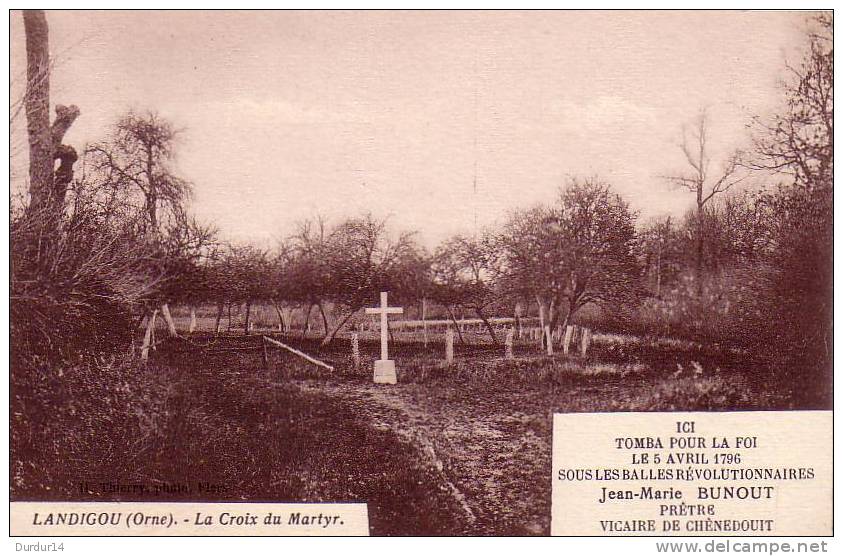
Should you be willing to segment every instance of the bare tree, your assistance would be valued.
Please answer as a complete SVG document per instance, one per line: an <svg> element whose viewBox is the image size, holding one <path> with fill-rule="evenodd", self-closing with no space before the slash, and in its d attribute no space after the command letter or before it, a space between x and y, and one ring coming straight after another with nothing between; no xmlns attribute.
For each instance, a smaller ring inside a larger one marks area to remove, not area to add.
<svg viewBox="0 0 843 556"><path fill-rule="evenodd" d="M403 262L413 260L418 248L414 240L414 233L404 232L394 237L389 233L385 221L377 219L368 214L361 217L347 219L331 229L327 242L328 249L324 252L328 279L325 290L327 300L332 301L337 314L334 324L327 331L322 344L327 345L355 313L374 300L379 291L398 289L401 282L397 277L404 271Z"/></svg>
<svg viewBox="0 0 843 556"><path fill-rule="evenodd" d="M683 126L683 137L680 147L690 168L690 172L667 176L666 179L677 186L687 189L695 195L697 226L695 242L695 275L698 294L702 293L704 265L705 233L704 210L708 202L717 195L725 192L747 177L741 171L740 156L737 152L731 155L717 172L711 170L712 162L708 147L709 133L709 120L707 110L702 109L691 126Z"/></svg>
<svg viewBox="0 0 843 556"><path fill-rule="evenodd" d="M639 237L648 275L652 276L652 290L655 297L660 299L664 284L676 275L680 266L682 247L678 237L679 233L674 224L671 216L654 219L642 227Z"/></svg>
<svg viewBox="0 0 843 556"><path fill-rule="evenodd" d="M492 242L490 237L473 238L457 234L440 246L433 258L434 298L445 306L460 335L461 343L463 339L453 312L454 306L470 310L483 322L494 345L498 345L498 339L486 313L487 308L500 301L500 294L495 288L495 273L492 266L494 260Z"/></svg>
<svg viewBox="0 0 843 556"><path fill-rule="evenodd" d="M175 152L175 141L179 132L170 123L151 111L141 115L130 112L118 121L109 140L87 147L92 169L101 171L117 186L128 189L140 194L142 205L146 213L149 230L153 233L160 233L162 229L162 210L167 210L167 216L178 216L191 192L190 184L175 174L171 167Z"/></svg>
<svg viewBox="0 0 843 556"><path fill-rule="evenodd" d="M110 184L115 191L128 191L121 196L127 202L137 201L145 216L144 231L151 241L159 243L161 248L161 264L169 269L177 268L185 252L171 249L186 237L201 238L207 235L201 226L193 226L184 209L191 192L191 184L176 175L171 167L175 153L175 143L178 132L171 123L163 119L154 112L150 111L144 114L128 113L117 122L110 138L106 141L89 146L86 150L91 171L99 173L102 179ZM162 314L167 324L171 336L177 335L174 322L170 316L168 303L171 299L162 290L160 300Z"/></svg>
<svg viewBox="0 0 843 556"><path fill-rule="evenodd" d="M272 296L270 289L273 274L267 252L249 245L229 246L223 260L226 283L225 287L228 301L245 304L244 335L250 334L251 314L251 308L255 302L268 300Z"/></svg>
<svg viewBox="0 0 843 556"><path fill-rule="evenodd" d="M821 12L813 20L813 28L809 33L809 50L799 67L787 66L792 78L785 86L785 106L783 111L768 120L756 118L755 157L751 163L752 168L791 174L798 186L807 189L831 184L833 165L833 129L834 99L833 90L834 70L833 47L833 15L829 12Z"/></svg>
<svg viewBox="0 0 843 556"><path fill-rule="evenodd" d="M331 272L328 264L329 240L329 232L326 219L320 216L298 222L296 233L288 238L280 254L282 273L277 277L276 296L278 301L284 300L301 307L304 313L304 320L302 328L302 336L306 335L313 307L318 305L323 316L323 323L327 334L328 326L324 306L328 296L331 283Z"/></svg>

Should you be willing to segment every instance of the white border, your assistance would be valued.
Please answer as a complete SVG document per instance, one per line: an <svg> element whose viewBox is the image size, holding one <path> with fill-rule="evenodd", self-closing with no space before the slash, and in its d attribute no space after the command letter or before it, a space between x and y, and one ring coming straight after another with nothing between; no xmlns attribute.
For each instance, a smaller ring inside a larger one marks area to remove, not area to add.
<svg viewBox="0 0 843 556"><path fill-rule="evenodd" d="M261 554L284 555L393 555L400 551L401 556L427 555L431 552L445 554L470 551L482 554L553 554L557 556L589 554L621 554L628 556L656 554L656 539L652 538L384 538L370 539L338 538L93 538L40 539L42 542L62 540L66 551L52 554L117 555L124 556L147 555L151 552L162 554L242 555ZM634 5L621 2L567 2L525 1L521 2L473 1L457 3L444 1L404 2L373 0L368 2L328 1L305 3L269 1L238 2L233 9L419 9L630 9L727 9L778 10L834 9L835 3L826 1L801 5L777 1L744 1L739 3L720 1L678 3L659 1ZM166 2L131 3L119 1L86 0L79 2L47 2L44 9L174 9L209 9L227 7L220 3L177 0ZM835 229L835 277L843 276L843 256L842 252L843 224ZM2 472L7 482L9 475L8 411L4 411ZM3 332L0 336L3 352L8 353L8 326L9 304L7 295L3 300ZM843 484L839 464L835 469L835 506L839 509ZM1 243L4 255L0 260L3 272L8 277L8 234L3 233ZM15 543L33 543L39 539L7 538L8 554L15 553ZM5 502L0 509L0 521L8 525L8 488L5 488ZM701 547L712 538L673 538L678 542L699 542ZM827 541L830 552L841 549L837 539L820 539L816 542ZM7 367L4 381L0 381L3 399L9 396ZM3 7L7 10L27 7L32 2L14 2ZM806 539L764 538L757 541L811 541ZM843 513L842 508L835 516L835 531L842 531L839 515ZM2 29L4 44L9 45L8 22ZM840 407L840 383L834 397L835 407ZM840 288L835 287L835 305L840 307ZM843 359L837 356L834 372L836 378ZM840 345L841 330L837 328L834 335L835 344ZM835 221L841 222L838 202L835 211ZM835 448L839 445L840 428L835 434ZM9 86L3 89L8 104ZM8 149L8 128L3 146ZM6 48L4 56L8 68L9 54ZM4 199L8 215L8 195Z"/></svg>

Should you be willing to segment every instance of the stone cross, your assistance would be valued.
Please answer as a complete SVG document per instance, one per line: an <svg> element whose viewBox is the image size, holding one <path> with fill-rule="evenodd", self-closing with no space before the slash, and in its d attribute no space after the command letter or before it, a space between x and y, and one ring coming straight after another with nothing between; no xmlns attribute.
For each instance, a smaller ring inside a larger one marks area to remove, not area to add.
<svg viewBox="0 0 843 556"><path fill-rule="evenodd" d="M388 349L388 325L387 314L403 314L403 308L397 307L389 307L387 298L388 292L380 292L380 306L375 308L366 308L366 314L380 314L381 352L381 359L374 362L374 382L393 384L397 383L394 361L389 360Z"/></svg>

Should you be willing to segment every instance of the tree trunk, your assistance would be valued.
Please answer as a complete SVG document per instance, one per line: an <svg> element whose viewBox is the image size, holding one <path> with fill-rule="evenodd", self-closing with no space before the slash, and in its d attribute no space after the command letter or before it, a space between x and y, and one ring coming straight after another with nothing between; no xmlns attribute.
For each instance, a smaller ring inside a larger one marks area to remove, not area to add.
<svg viewBox="0 0 843 556"><path fill-rule="evenodd" d="M228 320L227 329L229 332L232 328L232 303L228 301L227 313L228 311Z"/></svg>
<svg viewBox="0 0 843 556"><path fill-rule="evenodd" d="M704 247L703 239L704 227L704 218L703 211L704 205L702 197L702 183L700 183L697 190L697 227L696 250L696 269L697 293L698 297L702 297L703 289L703 269Z"/></svg>
<svg viewBox="0 0 843 556"><path fill-rule="evenodd" d="M572 316L572 311L569 305L569 309L565 316L562 320L561 327L561 341L563 349L563 353L567 355L568 353L571 339L571 335L568 331L568 327Z"/></svg>
<svg viewBox="0 0 843 556"><path fill-rule="evenodd" d="M287 328L287 325L284 318L282 310L277 302L273 302L273 305L277 313L279 320L279 332L285 332Z"/></svg>
<svg viewBox="0 0 843 556"><path fill-rule="evenodd" d="M562 345L564 354L568 355L573 334L573 327L567 324L564 329L564 333Z"/></svg>
<svg viewBox="0 0 843 556"><path fill-rule="evenodd" d="M324 337L327 337L329 333L329 327L328 320L326 314L324 310L323 304L321 301L317 304L322 318L324 331Z"/></svg>
<svg viewBox="0 0 843 556"><path fill-rule="evenodd" d="M560 311L557 304L555 299L553 299L550 304L549 313L548 323L551 331L551 335L548 339L549 343L553 343L553 331L556 330L560 315Z"/></svg>
<svg viewBox="0 0 843 556"><path fill-rule="evenodd" d="M323 339L321 345L326 346L330 344L333 340L336 335L342 328L346 323L355 313L358 309L350 310L347 315L338 320L337 324Z"/></svg>
<svg viewBox="0 0 843 556"><path fill-rule="evenodd" d="M426 298L423 297L421 303L421 313L423 328L423 340L425 348L428 344L428 330L426 318L427 313L426 308L427 310L427 305Z"/></svg>
<svg viewBox="0 0 843 556"><path fill-rule="evenodd" d="M170 337L174 337L178 336L174 321L173 320L170 313L168 304L164 302L161 306L161 312L163 316L168 328L168 332Z"/></svg>
<svg viewBox="0 0 843 556"><path fill-rule="evenodd" d="M570 309L569 310L563 319L562 318L561 328L563 332L563 334L565 330L570 323L572 313Z"/></svg>
<svg viewBox="0 0 843 556"><path fill-rule="evenodd" d="M191 305L190 310L190 322L188 332L192 334L195 330L197 325L197 321L196 312L195 306Z"/></svg>
<svg viewBox="0 0 843 556"><path fill-rule="evenodd" d="M480 309L475 309L476 314L481 320L484 324L489 333L492 340L494 346L500 346L493 327L492 326Z"/></svg>
<svg viewBox="0 0 843 556"><path fill-rule="evenodd" d="M246 312L244 328L244 335L250 335L250 320L251 300L246 301Z"/></svg>
<svg viewBox="0 0 843 556"><path fill-rule="evenodd" d="M146 151L146 169L147 185L148 189L146 193L146 198L147 208L151 229L154 233L158 231L158 223L157 214L158 198L157 175L156 175L152 145L151 143L147 142L144 144Z"/></svg>
<svg viewBox="0 0 843 556"><path fill-rule="evenodd" d="M220 333L222 313L223 313L224 303L219 301L217 304L217 312L215 326L215 335Z"/></svg>
<svg viewBox="0 0 843 556"><path fill-rule="evenodd" d="M313 305L312 303L308 305L307 313L306 311L305 319L302 332L302 338L305 338L307 334L310 316L311 311L312 312Z"/></svg>
<svg viewBox="0 0 843 556"><path fill-rule="evenodd" d="M587 353L588 348L591 342L591 330L584 327L582 333L581 338L580 353L581 357L585 357Z"/></svg>
<svg viewBox="0 0 843 556"><path fill-rule="evenodd" d="M661 298L661 255L662 247L660 242L657 254L656 273L656 298L659 299Z"/></svg>
<svg viewBox="0 0 843 556"><path fill-rule="evenodd" d="M455 326L459 339L461 345L465 344L464 340L460 326L450 305L446 305L449 315Z"/></svg>
<svg viewBox="0 0 843 556"><path fill-rule="evenodd" d="M537 295L537 300L539 313L540 335L540 346L543 350L545 347L545 339L544 335L545 327L545 306L543 300Z"/></svg>
<svg viewBox="0 0 843 556"><path fill-rule="evenodd" d="M42 219L45 215L40 213L49 205L53 183L53 165L52 140L50 132L49 112L50 96L50 72L48 26L44 10L24 10L23 17L26 40L27 64L27 84L25 96L25 107L29 147L30 209Z"/></svg>
<svg viewBox="0 0 843 556"><path fill-rule="evenodd" d="M293 310L292 308L282 308L282 312L284 315L284 332L287 333L291 332L292 328L292 324Z"/></svg>
<svg viewBox="0 0 843 556"><path fill-rule="evenodd" d="M151 343L150 348L151 346L152 351L156 351L157 349L156 328L154 324L153 322L153 324L151 338Z"/></svg>
<svg viewBox="0 0 843 556"><path fill-rule="evenodd" d="M55 122L50 125L50 69L48 24L43 10L23 10L23 16L27 57L27 80L24 101L29 147L30 204L27 210L38 218L45 226L45 231L49 231L58 225L58 219L61 215L67 186L72 178L72 167L78 158L74 148L60 144L65 134L80 113L78 107L57 105ZM61 163L58 169L54 171L54 163L57 158Z"/></svg>

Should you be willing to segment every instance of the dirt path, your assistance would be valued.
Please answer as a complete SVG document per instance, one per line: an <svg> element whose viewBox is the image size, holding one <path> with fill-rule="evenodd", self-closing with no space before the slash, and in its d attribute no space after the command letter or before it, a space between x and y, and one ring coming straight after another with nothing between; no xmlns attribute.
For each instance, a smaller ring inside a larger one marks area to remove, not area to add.
<svg viewBox="0 0 843 556"><path fill-rule="evenodd" d="M530 535L547 534L549 530L549 509L550 453L549 417L533 415L502 406L484 392L484 399L460 396L410 384L388 387L359 382L299 383L303 391L318 391L364 413L374 429L391 431L418 450L428 466L438 474L474 529L473 534L491 534Z"/></svg>

